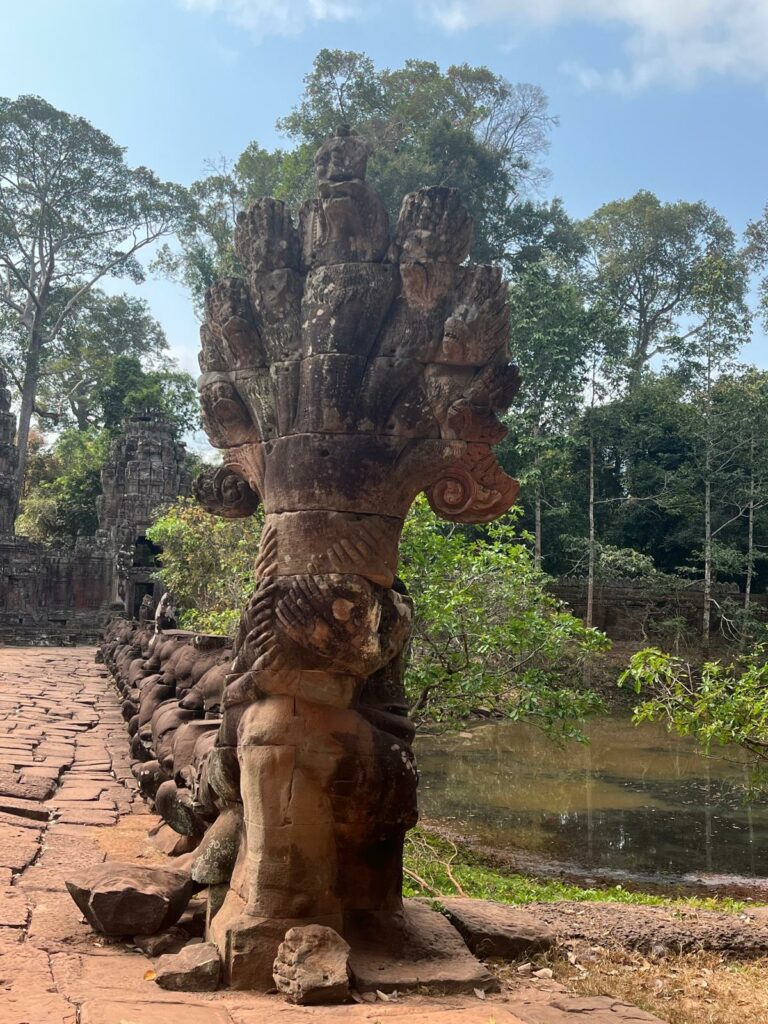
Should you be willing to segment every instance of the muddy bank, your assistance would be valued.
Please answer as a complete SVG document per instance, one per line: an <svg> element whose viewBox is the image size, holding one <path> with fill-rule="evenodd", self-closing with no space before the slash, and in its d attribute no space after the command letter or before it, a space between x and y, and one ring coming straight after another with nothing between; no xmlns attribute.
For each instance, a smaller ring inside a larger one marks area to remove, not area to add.
<svg viewBox="0 0 768 1024"><path fill-rule="evenodd" d="M768 878L753 878L735 875L695 873L661 878L657 875L631 873L617 869L599 868L585 868L572 863L548 859L524 850L498 850L477 840L467 837L460 831L440 822L428 819L420 819L420 827L425 831L454 843L474 862L503 872L523 875L542 880L556 879L588 888L597 887L602 888L619 885L630 892L642 892L660 896L679 897L697 896L708 897L722 897L768 904Z"/></svg>

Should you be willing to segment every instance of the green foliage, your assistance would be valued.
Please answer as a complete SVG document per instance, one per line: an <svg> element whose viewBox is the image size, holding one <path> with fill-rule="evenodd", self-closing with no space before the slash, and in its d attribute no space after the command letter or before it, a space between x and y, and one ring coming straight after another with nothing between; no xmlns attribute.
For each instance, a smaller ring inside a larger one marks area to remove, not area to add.
<svg viewBox="0 0 768 1024"><path fill-rule="evenodd" d="M181 498L157 520L147 532L148 539L163 548L159 576L181 607L181 622L184 627L211 633L233 634L239 621L240 611L253 587L253 571L263 520L262 512L249 518L230 520L212 516L203 510L194 499Z"/></svg>
<svg viewBox="0 0 768 1024"><path fill-rule="evenodd" d="M653 194L643 189L630 198L605 204L583 223L593 274L593 293L627 325L627 346L615 365L619 377L632 387L638 384L642 372L656 355L684 356L691 346L715 335L737 342L747 340L749 319L744 300L747 286L745 257L737 250L735 235L722 216L704 203L663 203Z"/></svg>
<svg viewBox="0 0 768 1024"><path fill-rule="evenodd" d="M184 190L161 182L146 168L129 168L124 159L124 150L86 120L57 109L39 97L27 95L13 100L0 97L0 241L4 269L19 271L7 277L11 287L5 302L14 302L33 269L41 272L47 288L82 287L96 275L126 276L139 283L144 274L136 254L143 245L172 229L184 205ZM46 259L51 259L54 265L45 267Z"/></svg>
<svg viewBox="0 0 768 1024"><path fill-rule="evenodd" d="M187 212L187 193L181 187L161 182L147 167L129 168L122 149L85 119L60 111L37 96L22 96L15 100L0 97L0 351L4 362L15 362L19 370L14 378L21 392L18 420L19 480L24 481L28 437L43 368L79 307L103 277L123 277L140 283L145 277L138 253L174 230Z"/></svg>
<svg viewBox="0 0 768 1024"><path fill-rule="evenodd" d="M170 369L143 370L139 359L133 354L117 356L110 362L100 383L94 390L93 399L100 411L104 427L113 432L118 432L124 419L134 414L152 410L162 413L175 428L177 435L199 428L200 421L198 393L194 379L186 372Z"/></svg>
<svg viewBox="0 0 768 1024"><path fill-rule="evenodd" d="M415 601L414 628L406 683L414 714L450 724L464 720L476 709L486 707L513 719L530 719L555 736L566 737L579 735L577 721L601 708L595 693L580 687L584 667L610 646L604 635L567 613L545 590L546 577L535 571L529 549L516 534L516 515L510 514L488 527L481 536L472 538L464 529L446 528L435 520L424 499L417 500L406 521L402 537L400 574Z"/></svg>
<svg viewBox="0 0 768 1024"><path fill-rule="evenodd" d="M584 902L606 901L627 904L710 909L736 913L744 910L745 903L728 898L670 898L626 889L621 885L605 888L586 888L554 879L540 879L509 872L488 864L468 847L459 846L422 826L409 832L406 838L404 865L405 869L404 894L410 897L425 897L434 899L439 910L441 897L467 896L471 898L492 900L514 905L565 900Z"/></svg>
<svg viewBox="0 0 768 1024"><path fill-rule="evenodd" d="M745 583L751 553L753 589L764 589L768 575L764 553L768 511L768 373L748 367L729 370L713 381L706 406L701 391L680 373L645 373L635 388L575 415L546 439L544 537L545 567L552 573L583 574L586 565L589 441L594 441L596 456L597 569L601 567L601 552L627 549L649 558L670 585L673 577L701 578L703 555L703 504L707 477L710 482L713 569L718 580ZM526 462L519 454L509 467L524 477L535 468L531 454ZM511 437L516 443L521 424L513 421ZM601 575L608 576L611 567L603 558ZM753 545L749 543L750 507L753 524ZM619 575L633 575L620 565L615 565ZM533 485L528 482L529 502Z"/></svg>
<svg viewBox="0 0 768 1024"><path fill-rule="evenodd" d="M114 371L114 361L121 357L128 357L156 371L172 362L167 355L167 341L161 325L151 316L146 301L126 295L108 295L99 289L94 289L81 299L43 355L36 408L38 418L57 427L74 423L81 430L106 425L104 411L100 404L100 389L104 382ZM60 301L67 301L64 293Z"/></svg>
<svg viewBox="0 0 768 1024"><path fill-rule="evenodd" d="M179 232L180 249L163 246L155 265L188 286L199 308L206 288L218 277L241 273L231 244L236 214L257 198L268 194L286 202L294 211L314 193L314 153L341 123L350 123L375 147L368 168L368 181L380 192L394 224L404 195L426 185L457 186L476 222L473 258L481 262L502 261L511 267L526 264L539 251L560 252L576 244L574 229L558 202L538 205L528 202L517 212L513 200L546 179L541 159L548 147L548 133L556 121L548 112L546 95L535 85L510 83L485 67L453 66L444 71L432 61L407 60L401 69L380 69L363 53L325 49L318 52L297 107L276 125L294 142L294 148L268 151L253 141L234 163L215 166L189 189L193 208Z"/></svg>
<svg viewBox="0 0 768 1024"><path fill-rule="evenodd" d="M706 661L696 670L682 659L655 648L646 648L633 656L627 669L619 679L619 685L632 685L642 700L634 710L635 722L662 721L681 735L694 737L708 754L715 747L737 744L750 754L756 771L756 781L764 786L768 784L768 645L764 642L756 645L736 660Z"/></svg>
<svg viewBox="0 0 768 1024"><path fill-rule="evenodd" d="M664 575L665 586L668 582L666 576L658 571L651 557L631 548L620 548L609 544L597 543L596 548L595 573L597 579L609 580L630 579L641 580L650 580ZM568 545L569 551L576 560L576 564L570 572L574 575L583 575L587 559L587 539L582 537L572 537Z"/></svg>
<svg viewBox="0 0 768 1024"><path fill-rule="evenodd" d="M36 541L69 547L79 535L92 536L97 529L96 498L101 492L100 474L109 448L110 436L107 431L91 429L83 431L71 428L62 433L53 448L35 452L31 455L26 489L16 527L17 533Z"/></svg>
<svg viewBox="0 0 768 1024"><path fill-rule="evenodd" d="M753 270L763 274L759 284L760 308L764 325L768 330L768 276L766 272L768 268L768 204L766 204L761 217L748 225L746 235L747 240L746 253L750 265Z"/></svg>
<svg viewBox="0 0 768 1024"><path fill-rule="evenodd" d="M166 416L178 434L195 427L199 420L197 391L193 380L188 374L170 370L143 370L136 355L119 355L105 359L103 378L83 395L83 404L77 407L82 411L87 408L96 425L89 424L88 419L78 427L66 427L47 448L41 441L32 446L16 529L19 533L41 542L59 546L71 546L79 536L92 536L97 528L97 499L101 492L101 471L107 458L110 442L119 432L126 417L149 410L159 411Z"/></svg>
<svg viewBox="0 0 768 1024"><path fill-rule="evenodd" d="M580 735L577 722L602 707L596 695L579 687L584 667L609 646L605 637L565 612L545 590L545 578L533 570L529 550L515 537L515 516L510 516L474 539L464 530L441 527L422 498L411 511L403 532L401 575L415 602L414 628L406 686L415 717L450 724L460 723L479 707L491 708L511 718L531 720L561 739ZM241 609L253 588L252 569L258 546L261 518L229 521L211 517L189 500L180 500L153 525L147 536L162 547L160 578L181 604L183 624L201 630L234 632Z"/></svg>
<svg viewBox="0 0 768 1024"><path fill-rule="evenodd" d="M476 224L475 260L504 260L511 247L510 199L522 190L541 182L546 175L539 162L548 145L548 134L555 121L548 113L546 97L538 86L510 83L487 68L456 64L443 71L433 62L410 59L400 69L377 69L367 54L325 49L318 52L298 106L278 123L278 128L308 147L308 156L343 121L351 124L370 140L375 149L370 163L369 180L380 191L393 219L397 216L403 194L426 185L441 184L459 187Z"/></svg>

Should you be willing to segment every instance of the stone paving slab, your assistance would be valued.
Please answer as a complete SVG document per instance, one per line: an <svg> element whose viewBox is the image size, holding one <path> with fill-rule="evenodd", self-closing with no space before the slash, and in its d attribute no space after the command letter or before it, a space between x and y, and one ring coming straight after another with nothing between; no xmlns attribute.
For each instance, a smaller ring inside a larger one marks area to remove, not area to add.
<svg viewBox="0 0 768 1024"><path fill-rule="evenodd" d="M189 993L165 992L145 976L152 963L125 943L96 936L86 924L63 886L70 869L111 859L169 866L171 861L152 844L147 831L160 823L141 800L130 767L128 739L117 693L102 666L94 664L94 648L0 648L0 1024L268 1024L407 1024L616 1024L664 1024L632 1008L608 999L587 1004L553 983L486 998L410 996L402 1000L331 1007L292 1007L276 997L243 992Z"/></svg>

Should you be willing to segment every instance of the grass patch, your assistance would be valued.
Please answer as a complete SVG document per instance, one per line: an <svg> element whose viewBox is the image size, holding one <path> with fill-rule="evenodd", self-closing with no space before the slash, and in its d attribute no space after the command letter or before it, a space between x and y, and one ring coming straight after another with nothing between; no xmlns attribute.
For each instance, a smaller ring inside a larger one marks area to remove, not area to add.
<svg viewBox="0 0 768 1024"><path fill-rule="evenodd" d="M737 912L744 910L747 905L743 901L722 897L669 897L627 890L620 885L602 888L586 888L557 880L541 880L500 870L482 863L476 853L417 827L406 837L404 892L405 896L440 897L466 896L520 905L535 902L548 902L564 900L583 901L607 901L627 904L693 908Z"/></svg>

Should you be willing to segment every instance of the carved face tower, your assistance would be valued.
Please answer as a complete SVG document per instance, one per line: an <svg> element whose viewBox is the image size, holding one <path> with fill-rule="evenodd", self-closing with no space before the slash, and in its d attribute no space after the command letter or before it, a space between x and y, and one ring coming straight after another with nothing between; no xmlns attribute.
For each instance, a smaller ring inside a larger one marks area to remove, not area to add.
<svg viewBox="0 0 768 1024"><path fill-rule="evenodd" d="M345 126L316 154L317 196L302 208L297 228L283 203L264 198L238 217L234 246L246 277L221 280L208 291L202 338L200 391L205 425L212 444L224 450L224 465L199 481L198 498L209 511L232 517L251 514L262 501L266 515L252 598L242 614L218 738L202 776L232 824L228 840L239 848L231 879L220 890L208 932L220 948L230 983L240 987L270 986L273 953L288 927L312 922L328 924L349 937L374 919L400 920L404 832L416 822L416 778L403 687L403 653L411 628L411 604L396 576L400 532L411 502L423 490L437 515L460 523L486 523L509 509L518 485L501 471L490 447L506 434L495 413L507 408L517 388L517 371L507 360L508 322L505 285L495 267L466 265L473 226L456 190L431 187L406 196L392 237L380 197L364 181L369 145ZM197 863L197 880L218 883Z"/></svg>

